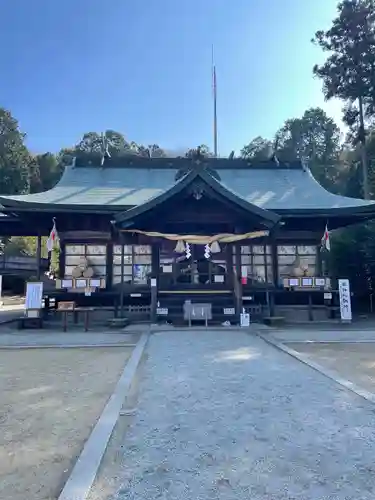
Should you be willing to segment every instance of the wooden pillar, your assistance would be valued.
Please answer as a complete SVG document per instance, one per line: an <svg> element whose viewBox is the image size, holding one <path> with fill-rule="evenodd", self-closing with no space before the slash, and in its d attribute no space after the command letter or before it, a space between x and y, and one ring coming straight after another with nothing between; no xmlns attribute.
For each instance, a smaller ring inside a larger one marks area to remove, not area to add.
<svg viewBox="0 0 375 500"><path fill-rule="evenodd" d="M107 242L106 247L106 288L107 290L111 288L112 287L113 275L113 239L111 242Z"/></svg>
<svg viewBox="0 0 375 500"><path fill-rule="evenodd" d="M277 241L276 237L277 231L277 227L270 233L270 242L271 248L272 262L273 284L275 289L279 287L279 279L278 258ZM275 314L275 291L270 291L268 299L269 301L269 309L270 317L273 317Z"/></svg>
<svg viewBox="0 0 375 500"><path fill-rule="evenodd" d="M158 278L159 277L160 263L160 245L156 243L151 245L151 262L152 274L153 276Z"/></svg>
<svg viewBox="0 0 375 500"><path fill-rule="evenodd" d="M273 283L275 287L279 287L279 276L278 263L278 259L277 242L274 234L271 234L270 239L271 249L272 261L273 279Z"/></svg>
<svg viewBox="0 0 375 500"><path fill-rule="evenodd" d="M152 324L155 324L157 320L157 287L158 281L156 277L151 277L150 284L151 293L150 314L150 320Z"/></svg>
<svg viewBox="0 0 375 500"><path fill-rule="evenodd" d="M240 324L240 315L242 312L243 303L242 298L242 292L241 269L241 247L240 243L236 242L235 245L235 251L236 261L235 266L236 272L234 277L235 281L234 286L236 301L236 314Z"/></svg>
<svg viewBox="0 0 375 500"><path fill-rule="evenodd" d="M150 319L151 323L156 323L157 319L157 312L158 290L159 279L160 261L160 246L157 244L152 244L151 250L152 252L152 270L150 282L150 291L151 295L150 310Z"/></svg>
<svg viewBox="0 0 375 500"><path fill-rule="evenodd" d="M308 317L309 321L313 321L313 307L312 294L310 293L308 293Z"/></svg>
<svg viewBox="0 0 375 500"><path fill-rule="evenodd" d="M234 251L233 253L234 244L230 242L227 246L226 251L226 255L227 275L228 285L233 288L234 286L234 279L235 279L233 267L234 267L233 262Z"/></svg>
<svg viewBox="0 0 375 500"><path fill-rule="evenodd" d="M39 231L38 230L37 241L36 253L37 265L37 280L40 281L41 277L41 253L42 237Z"/></svg>
<svg viewBox="0 0 375 500"><path fill-rule="evenodd" d="M125 256L124 241L124 237L122 232L120 231L119 235L119 239L121 247L121 279L120 300L120 318L123 318L124 302L124 272Z"/></svg>
<svg viewBox="0 0 375 500"><path fill-rule="evenodd" d="M64 278L65 274L65 242L63 241L64 242L60 242L60 246L59 265L59 278Z"/></svg>

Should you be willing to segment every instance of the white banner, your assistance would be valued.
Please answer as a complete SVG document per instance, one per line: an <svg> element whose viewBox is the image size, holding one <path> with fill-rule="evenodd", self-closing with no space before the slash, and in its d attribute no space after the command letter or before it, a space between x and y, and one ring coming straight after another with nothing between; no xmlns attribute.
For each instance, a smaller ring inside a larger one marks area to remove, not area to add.
<svg viewBox="0 0 375 500"><path fill-rule="evenodd" d="M351 301L350 288L350 284L348 279L339 279L338 282L339 293L340 307L341 320L350 321L352 320Z"/></svg>

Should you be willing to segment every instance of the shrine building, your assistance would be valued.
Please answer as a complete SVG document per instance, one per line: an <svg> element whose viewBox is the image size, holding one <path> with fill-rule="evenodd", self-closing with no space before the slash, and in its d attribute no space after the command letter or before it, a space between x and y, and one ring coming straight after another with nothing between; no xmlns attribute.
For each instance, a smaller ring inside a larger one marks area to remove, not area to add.
<svg viewBox="0 0 375 500"><path fill-rule="evenodd" d="M0 197L2 235L38 236L40 258L42 236L48 236L55 220L59 243L59 274L47 294L58 301L73 300L82 305L103 306L115 305L125 314L137 305L142 306L152 321L182 322L185 303L209 303L212 307L212 321L238 323L240 311L249 310L254 320L275 317L296 318L311 320L332 317L336 302L336 277L331 275L320 250L322 237L326 227L332 230L367 220L375 217L375 204L371 201L340 196L327 191L314 178L309 169L300 162L284 163L271 160L257 163L242 159L207 158L198 155L194 158L147 158L134 156L100 159L76 158L53 189L41 193Z"/></svg>

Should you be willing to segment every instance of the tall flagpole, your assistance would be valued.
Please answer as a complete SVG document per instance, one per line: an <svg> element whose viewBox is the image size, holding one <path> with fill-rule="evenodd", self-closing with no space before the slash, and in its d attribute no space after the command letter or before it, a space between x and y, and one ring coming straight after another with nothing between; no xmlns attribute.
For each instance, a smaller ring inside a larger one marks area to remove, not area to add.
<svg viewBox="0 0 375 500"><path fill-rule="evenodd" d="M214 48L212 44L212 79L213 91L214 109L213 107L214 117L213 129L214 137L214 156L217 157L218 153L218 145L217 122L217 94L216 73L216 69L214 61Z"/></svg>

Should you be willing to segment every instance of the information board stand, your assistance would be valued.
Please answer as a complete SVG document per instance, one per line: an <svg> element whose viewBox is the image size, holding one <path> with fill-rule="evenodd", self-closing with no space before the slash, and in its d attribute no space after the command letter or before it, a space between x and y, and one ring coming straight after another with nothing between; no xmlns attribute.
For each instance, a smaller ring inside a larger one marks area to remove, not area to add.
<svg viewBox="0 0 375 500"><path fill-rule="evenodd" d="M27 282L26 287L25 310L24 317L19 319L18 325L19 329L28 328L42 328L43 326L42 308L43 296L43 282Z"/></svg>

